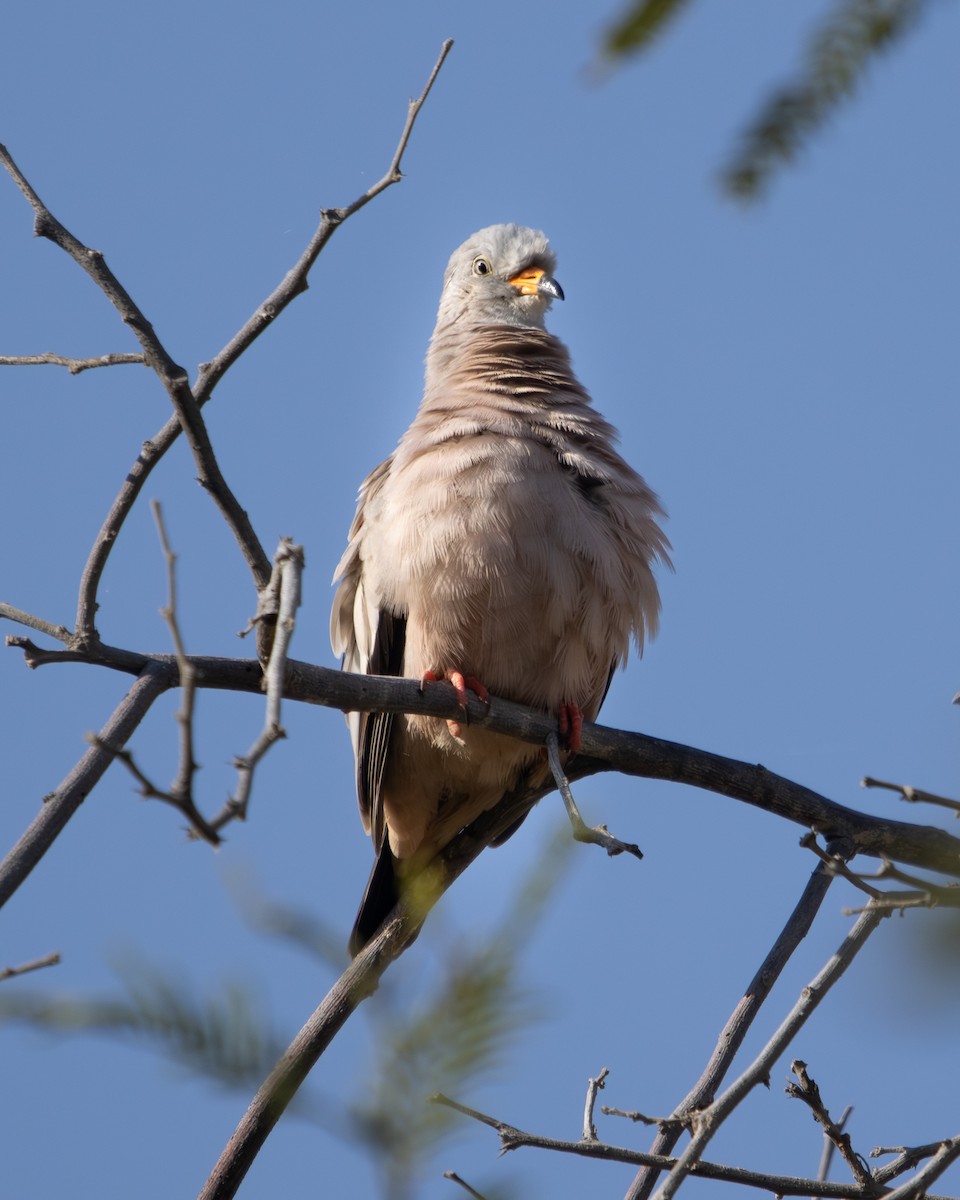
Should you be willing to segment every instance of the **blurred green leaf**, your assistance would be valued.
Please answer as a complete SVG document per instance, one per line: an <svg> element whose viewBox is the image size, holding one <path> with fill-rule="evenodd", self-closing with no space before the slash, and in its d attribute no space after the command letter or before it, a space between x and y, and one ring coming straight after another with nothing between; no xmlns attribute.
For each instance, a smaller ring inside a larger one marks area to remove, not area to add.
<svg viewBox="0 0 960 1200"><path fill-rule="evenodd" d="M688 0L638 0L604 36L603 52L610 58L625 56L639 51L647 47L657 34L661 33L671 19L675 17Z"/></svg>
<svg viewBox="0 0 960 1200"><path fill-rule="evenodd" d="M816 34L808 53L805 71L799 80L780 89L769 100L741 138L741 147L721 176L724 187L734 196L751 201L761 195L776 168L792 160L806 141L855 90L873 59L896 43L915 24L925 5L925 0L841 0Z"/></svg>
<svg viewBox="0 0 960 1200"><path fill-rule="evenodd" d="M232 1086L258 1085L286 1046L269 1031L269 1021L247 987L227 982L213 997L203 999L193 996L182 980L135 959L129 959L118 969L126 995L105 998L56 995L19 989L0 996L0 1020L19 1021L46 1031L68 1033L97 1032L114 1035L134 1035L154 1042L162 1051L194 1071Z"/></svg>

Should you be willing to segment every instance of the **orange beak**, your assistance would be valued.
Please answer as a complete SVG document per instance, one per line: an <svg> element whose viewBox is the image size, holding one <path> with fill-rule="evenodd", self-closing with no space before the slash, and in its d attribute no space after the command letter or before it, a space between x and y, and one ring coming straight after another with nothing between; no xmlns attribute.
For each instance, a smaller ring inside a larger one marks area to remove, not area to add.
<svg viewBox="0 0 960 1200"><path fill-rule="evenodd" d="M531 267L525 269L507 281L523 295L535 295L539 293L544 293L561 300L565 297L559 284L540 267Z"/></svg>

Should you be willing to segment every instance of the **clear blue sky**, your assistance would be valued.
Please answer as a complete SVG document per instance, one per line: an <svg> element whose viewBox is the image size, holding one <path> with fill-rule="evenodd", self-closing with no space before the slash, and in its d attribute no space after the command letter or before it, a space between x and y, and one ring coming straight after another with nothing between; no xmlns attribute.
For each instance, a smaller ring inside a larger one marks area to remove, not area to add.
<svg viewBox="0 0 960 1200"><path fill-rule="evenodd" d="M305 604L292 653L328 665L329 578L341 552L359 481L392 447L416 408L443 268L450 253L475 228L508 219L544 228L556 247L566 302L551 317L600 409L621 429L623 451L665 500L677 573L663 578L663 634L613 685L602 720L764 764L843 803L903 819L937 820L857 784L864 773L957 793L957 609L958 317L957 6L938 4L758 207L744 212L721 198L714 179L740 130L773 85L790 75L824 5L694 4L646 58L597 83L586 72L613 4L372 5L66 4L14 5L5 17L0 136L54 213L84 242L102 250L176 359L191 370L215 353L297 259L323 207L349 202L385 171L406 113L447 35L458 40L408 149L405 179L336 234L303 295L228 375L206 412L224 471L269 549L288 534L306 546ZM582 847L531 943L524 981L540 1014L495 1074L459 1098L545 1135L577 1137L587 1077L609 1066L606 1103L662 1114L684 1095L813 866L797 828L724 798L642 781L607 777L577 789L585 814L644 847L642 865ZM236 979L254 988L280 1037L290 1038L333 980L331 971L248 929L227 884L246 874L271 898L318 915L345 941L371 858L356 812L348 737L337 712L286 707L287 742L274 749L257 781L251 816L218 853L184 841L176 814L140 799L115 767L0 918L0 966L61 950L60 968L1 986L98 996L119 988L112 964L134 953L200 996ZM0 1033L6 1108L0 1140L4 1198L193 1196L247 1103L140 1046L101 1038L41 1036L14 1026ZM70 625L80 566L137 448L169 415L163 390L139 367L70 376L50 367L2 370L0 598ZM932 967L921 933L938 922L915 916L885 923L855 970L796 1043L834 1111L856 1105L850 1130L861 1151L956 1133L957 971ZM0 654L1 843L11 845L120 699L129 680L84 666L25 671L18 652ZM0 178L0 353L96 354L136 348L106 302L59 249L31 237L31 212L7 178ZM242 561L179 445L149 481L180 557L181 624L191 652L248 655L235 636L255 607ZM394 975L409 988L457 944L494 926L562 819L549 799L505 848L487 854L456 887ZM632 1170L524 1151L498 1161L492 1132L467 1126L431 1163L417 1193L428 1200L460 1194L439 1173L453 1168L481 1189L501 1183L517 1196L623 1195ZM284 1121L241 1190L244 1200L377 1194L363 1154L315 1124ZM166 651L164 568L146 505L129 520L103 583L100 631L110 643ZM785 1062L710 1150L721 1161L813 1174L821 1143L808 1113L782 1095ZM250 745L263 718L257 699L206 694L199 701L200 799L212 812L233 786L232 757ZM839 885L749 1041L755 1051L842 938L858 896ZM312 1076L311 1094L334 1107L361 1094L370 1051L366 1016L358 1017ZM176 767L172 696L159 704L133 743L140 761L165 782ZM600 1135L645 1149L649 1135L604 1119Z"/></svg>

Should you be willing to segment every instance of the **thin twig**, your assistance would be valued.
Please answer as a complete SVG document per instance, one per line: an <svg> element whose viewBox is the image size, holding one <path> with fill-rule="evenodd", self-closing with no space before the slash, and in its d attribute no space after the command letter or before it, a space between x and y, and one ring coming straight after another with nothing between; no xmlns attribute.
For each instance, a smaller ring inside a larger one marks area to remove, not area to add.
<svg viewBox="0 0 960 1200"><path fill-rule="evenodd" d="M960 1157L960 1135L944 1140L933 1157L913 1178L887 1194L883 1200L917 1200L921 1197L931 1200L927 1186L940 1176L955 1161Z"/></svg>
<svg viewBox="0 0 960 1200"><path fill-rule="evenodd" d="M904 785L878 780L868 776L861 779L861 788L876 788L897 792L906 803L924 803L948 809L960 818L960 801L934 794L908 785Z"/></svg>
<svg viewBox="0 0 960 1200"><path fill-rule="evenodd" d="M194 836L216 847L222 841L216 831L204 817L197 807L191 795L158 787L139 767L131 751L127 747L115 746L98 734L90 733L86 737L90 744L116 758L128 771L137 782L141 796L147 799L156 799L172 807L186 818L189 830Z"/></svg>
<svg viewBox="0 0 960 1200"><path fill-rule="evenodd" d="M642 1152L593 1140L566 1141L529 1133L489 1115L461 1104L440 1093L429 1098L493 1129L500 1139L501 1152L532 1148L573 1155L590 1159L619 1162L650 1167L660 1172L669 1171L679 1161L675 1158ZM770 1174L708 1161L700 1161L691 1168L690 1174L698 1178L715 1180L753 1188L780 1196L808 1196L833 1200L864 1200L864 1190L857 1185L836 1183L814 1179ZM947 1198L928 1195L927 1200L947 1200Z"/></svg>
<svg viewBox="0 0 960 1200"><path fill-rule="evenodd" d="M73 634L63 625L56 625L4 602L0 602L0 619L8 619L26 627L31 628L67 645L71 642Z"/></svg>
<svg viewBox="0 0 960 1200"><path fill-rule="evenodd" d="M319 255L335 231L347 220L387 189L402 179L401 162L418 116L453 45L453 41L449 39L444 42L421 96L409 102L405 124L386 174L359 197L345 207L322 209L320 224L296 264L241 328L211 361L202 364L196 387L198 399L202 402L230 366L285 308L295 298L306 290L309 273Z"/></svg>
<svg viewBox="0 0 960 1200"><path fill-rule="evenodd" d="M653 1117L635 1110L625 1110L612 1106L602 1105L600 1111L606 1115L624 1118L636 1124L642 1124L648 1126L676 1126L681 1130L683 1126L681 1122L668 1118Z"/></svg>
<svg viewBox="0 0 960 1200"><path fill-rule="evenodd" d="M59 964L61 960L60 952L54 952L40 958L14 967L8 967L0 969L0 981L26 974L30 972Z"/></svg>
<svg viewBox="0 0 960 1200"><path fill-rule="evenodd" d="M289 649L294 631L296 612L301 602L301 581L304 564L304 548L283 537L274 559L274 573L267 591L273 590L275 580L278 597L278 613L271 652L264 674L267 697L264 725L253 746L245 755L237 757L234 764L238 772L237 786L234 794L211 820L211 827L219 830L233 819L246 820L255 769L269 749L286 734L281 722L281 710Z"/></svg>
<svg viewBox="0 0 960 1200"><path fill-rule="evenodd" d="M942 1140L914 1147L875 1147L870 1152L869 1157L873 1158L889 1154L896 1154L898 1158L885 1166L877 1168L873 1174L875 1183L884 1185L905 1172L914 1169L923 1160L936 1154L942 1146Z"/></svg>
<svg viewBox="0 0 960 1200"><path fill-rule="evenodd" d="M463 1189L476 1200L485 1200L483 1195L467 1183L454 1171L444 1171L443 1177L455 1183Z"/></svg>
<svg viewBox="0 0 960 1200"><path fill-rule="evenodd" d="M59 786L46 800L36 818L0 865L0 907L13 894L47 852L61 831L106 771L115 755L98 746L91 746ZM101 731L100 738L114 746L123 746L139 725L156 699L171 686L170 674L156 665L149 667L130 689Z"/></svg>
<svg viewBox="0 0 960 1200"><path fill-rule="evenodd" d="M444 44L421 96L410 104L402 134L387 172L381 180L344 208L325 210L318 228L297 263L230 341L210 362L203 365L192 390L198 411L209 400L217 383L246 349L307 286L307 275L328 240L342 223L402 177L400 165L416 119L453 44L449 39ZM106 516L88 555L81 575L76 614L76 646L84 649L97 641L95 618L99 585L110 553L130 512L151 472L178 438L182 427L179 413L169 419L154 437L145 441ZM35 196L4 147L0 146L0 160L24 192L28 199ZM260 565L265 576L270 573L265 554Z"/></svg>
<svg viewBox="0 0 960 1200"><path fill-rule="evenodd" d="M193 721L195 708L196 680L195 672L188 659L179 626L177 607L176 557L168 538L159 501L152 499L151 506L167 567L168 583L168 603L160 611L169 628L175 651L182 695L180 706L175 716L180 732L179 768L169 793L193 806L193 780L197 767L194 754Z"/></svg>
<svg viewBox="0 0 960 1200"><path fill-rule="evenodd" d="M817 1179L824 1180L828 1177L835 1149L835 1143L825 1129L823 1137L823 1146L817 1174ZM853 1112L853 1105L847 1105L836 1123L836 1128L839 1133L843 1134L846 1124Z"/></svg>
<svg viewBox="0 0 960 1200"><path fill-rule="evenodd" d="M825 1138L842 1156L858 1185L867 1189L872 1183L871 1172L861 1157L853 1148L849 1134L843 1132L842 1123L834 1123L822 1099L818 1085L809 1075L806 1063L798 1059L791 1064L791 1070L797 1077L797 1083L789 1082L784 1090L788 1095L806 1104L815 1119L823 1129ZM818 1177L825 1178L827 1173L822 1164ZM829 1167L829 1155L825 1157L827 1170ZM848 1109L843 1119L850 1114Z"/></svg>
<svg viewBox="0 0 960 1200"><path fill-rule="evenodd" d="M108 266L102 253L81 243L50 211L5 148L0 144L0 159L33 209L35 234L46 238L62 249L91 277L141 344L145 359L164 387L187 437L198 471L198 480L211 495L231 529L251 570L258 591L269 579L270 565L247 515L227 484L218 463L196 399L190 387L186 371L173 360L146 317Z"/></svg>
<svg viewBox="0 0 960 1200"><path fill-rule="evenodd" d="M720 1034L710 1060L693 1088L674 1110L669 1122L658 1123L658 1133L651 1147L651 1153L663 1156L671 1153L692 1116L711 1104L752 1024L792 955L810 930L834 877L828 865L821 862L810 876L793 911L747 987ZM627 1194L628 1200L647 1200L657 1182L657 1171L642 1169L636 1176Z"/></svg>
<svg viewBox="0 0 960 1200"><path fill-rule="evenodd" d="M636 844L624 842L610 834L605 825L594 827L587 826L582 817L576 804L560 759L557 733L551 731L546 738L548 760L554 780L563 800L572 828L573 837L577 841L588 844L595 844L604 848L611 857L627 852L639 860L643 858L642 852Z"/></svg>
<svg viewBox="0 0 960 1200"><path fill-rule="evenodd" d="M75 358L61 355L51 352L35 355L13 356L0 356L0 366L16 366L55 365L65 367L71 375L76 375L90 369L119 365L135 364L146 365L146 360L144 354L130 353L112 353L86 358Z"/></svg>
<svg viewBox="0 0 960 1200"><path fill-rule="evenodd" d="M870 875L860 874L856 877L860 880L895 881L902 883L915 890L906 893L900 892L878 891L877 895L885 903L902 909L912 907L960 907L960 884L944 884L904 871L885 858L879 870ZM851 915L855 910L843 910Z"/></svg>
<svg viewBox="0 0 960 1200"><path fill-rule="evenodd" d="M604 1067L595 1078L591 1077L588 1081L588 1086L584 1109L582 1138L587 1140L598 1141L598 1135L593 1116L599 1090L604 1088L606 1079L609 1074L608 1068Z"/></svg>
<svg viewBox="0 0 960 1200"><path fill-rule="evenodd" d="M800 839L800 845L814 853L831 873L844 879L857 889L865 893L872 899L879 899L882 895L881 891L871 887L865 882L863 877L849 869L843 859L819 846L815 833L809 832Z"/></svg>
<svg viewBox="0 0 960 1200"><path fill-rule="evenodd" d="M802 992L796 1003L773 1036L745 1072L712 1104L699 1114L693 1137L655 1194L655 1200L671 1200L729 1114L757 1085L768 1081L772 1068L831 988L841 977L881 920L889 914L874 908L871 901L835 954Z"/></svg>

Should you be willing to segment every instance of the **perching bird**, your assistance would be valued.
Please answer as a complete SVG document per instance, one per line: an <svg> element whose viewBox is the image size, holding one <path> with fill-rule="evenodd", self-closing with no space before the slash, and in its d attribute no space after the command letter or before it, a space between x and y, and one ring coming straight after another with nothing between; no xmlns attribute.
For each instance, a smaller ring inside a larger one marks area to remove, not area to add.
<svg viewBox="0 0 960 1200"><path fill-rule="evenodd" d="M559 714L571 749L578 749L581 719L595 720L614 672L657 626L660 602L652 567L670 548L657 522L663 512L654 493L613 448L617 433L596 411L574 374L566 347L544 329L545 313L564 294L554 278L555 256L542 233L509 223L480 230L455 251L447 268L435 328L426 359L425 391L418 413L393 454L363 481L347 548L337 568L330 638L348 671L451 681L465 704L465 687ZM375 935L405 885L463 828L543 767L543 749L482 729L426 716L351 713L360 814L378 857L351 936L354 955Z"/></svg>

